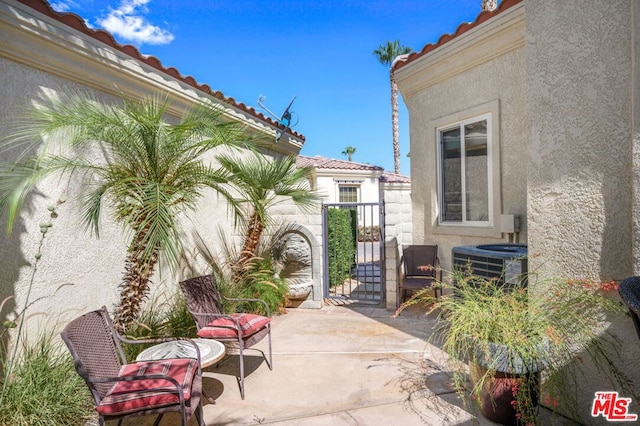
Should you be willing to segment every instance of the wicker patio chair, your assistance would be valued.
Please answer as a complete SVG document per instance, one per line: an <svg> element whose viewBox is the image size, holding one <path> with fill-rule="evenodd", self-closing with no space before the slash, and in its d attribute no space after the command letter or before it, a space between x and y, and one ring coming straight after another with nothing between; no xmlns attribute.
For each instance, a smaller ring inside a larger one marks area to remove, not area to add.
<svg viewBox="0 0 640 426"><path fill-rule="evenodd" d="M167 339L132 341L122 338L115 330L104 305L101 309L87 313L70 322L62 331L61 336L72 355L77 372L86 382L94 399L99 417L99 424L103 426L105 421L117 419L121 423L124 418L138 416L157 415L154 425L158 425L164 414L168 412L180 412L182 426L186 426L188 419L195 413L199 425L204 426L201 404L202 380L199 358L199 350L195 344L198 359L188 358L168 359L127 364L121 343L155 343L175 339Z"/></svg>
<svg viewBox="0 0 640 426"><path fill-rule="evenodd" d="M239 373L238 382L242 399L245 397L244 382L245 375L244 350L251 348L260 352L265 360L270 370L273 370L272 355L270 316L268 305L260 299L248 299L224 298L216 287L215 278L211 275L207 275L193 278L180 282L180 286L184 295L188 309L194 318L198 331L198 338L211 338L219 341L230 342L232 347L237 350L239 357ZM238 302L255 302L263 304L267 316L244 313L224 313L223 300ZM264 352L252 347L266 337L268 338L268 359Z"/></svg>
<svg viewBox="0 0 640 426"><path fill-rule="evenodd" d="M410 245L403 247L401 261L403 268L403 276L400 281L399 286L398 305L405 301L408 292L412 292L430 287L434 288L434 296L438 298L438 287L435 286L439 269L438 249L438 245ZM441 279L441 270L440 272L440 281Z"/></svg>
<svg viewBox="0 0 640 426"><path fill-rule="evenodd" d="M636 331L639 338L640 338L640 276L635 276L624 279L618 286L618 291L622 299L628 308Z"/></svg>

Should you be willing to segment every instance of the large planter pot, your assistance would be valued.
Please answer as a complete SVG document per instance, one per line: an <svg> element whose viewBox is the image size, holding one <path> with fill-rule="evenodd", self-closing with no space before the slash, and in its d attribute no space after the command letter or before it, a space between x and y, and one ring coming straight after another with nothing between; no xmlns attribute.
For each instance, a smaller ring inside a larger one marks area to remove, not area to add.
<svg viewBox="0 0 640 426"><path fill-rule="evenodd" d="M475 387L485 377L478 400L479 407L483 416L498 423L506 425L516 425L530 423L526 421L520 422L522 414L518 412L517 404L523 404L522 400L526 397L526 414L537 415L540 391L540 371L545 367L544 363L525 360L510 351L506 345L490 343L476 345L476 358L469 364L471 384ZM548 350L548 345L544 344L538 349L543 352ZM520 402L515 401L517 392L520 396Z"/></svg>
<svg viewBox="0 0 640 426"><path fill-rule="evenodd" d="M528 422L521 422L516 407L516 401L515 392L529 392L529 413L537 412L539 400L540 372L522 374L510 373L496 371L490 373L484 381L477 402L482 415L497 423L505 425L520 425ZM475 387L488 372L488 368L472 362L469 366L471 383ZM523 388L528 385L528 389Z"/></svg>

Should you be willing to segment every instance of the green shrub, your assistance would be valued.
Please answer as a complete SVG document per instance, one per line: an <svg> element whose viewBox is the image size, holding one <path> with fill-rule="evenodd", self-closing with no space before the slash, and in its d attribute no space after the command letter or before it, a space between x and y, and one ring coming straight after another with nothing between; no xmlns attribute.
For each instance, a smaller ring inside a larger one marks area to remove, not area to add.
<svg viewBox="0 0 640 426"><path fill-rule="evenodd" d="M211 273L215 276L216 287L221 294L227 298L256 298L264 300L267 304L272 315L280 312L284 309L288 287L287 281L278 277L282 267L274 256L278 256L278 247L284 235L299 230L299 226L295 224L285 224L271 223L269 232L262 233L255 255L247 258L240 255L238 250L224 230L220 229L220 244L219 253L215 255L198 233L195 234L196 248L198 253L211 268L206 273ZM228 313L240 311L259 314L264 314L264 306L258 303L240 303L222 300L222 311ZM190 267L189 273L194 276L203 274L202 269Z"/></svg>
<svg viewBox="0 0 640 426"><path fill-rule="evenodd" d="M125 337L132 340L153 339L167 337L186 337L193 338L197 337L197 332L194 319L187 309L185 300L181 293L178 292L169 300L162 303L156 300L146 304L141 313L137 321L132 324L128 329ZM130 362L134 361L137 355L145 349L154 344L128 344L124 343L123 348L127 360Z"/></svg>
<svg viewBox="0 0 640 426"><path fill-rule="evenodd" d="M197 330L194 319L190 312L188 311L186 303L182 294L179 292L174 296L173 303L169 306L171 306L166 314L163 329L164 333L168 336L181 337L189 337L193 338L197 337Z"/></svg>
<svg viewBox="0 0 640 426"><path fill-rule="evenodd" d="M275 263L271 257L254 257L246 262L243 266L243 281L238 283L234 282L231 276L219 270L216 274L216 284L221 294L227 298L245 298L262 299L267 305L271 315L281 312L284 308L286 295L288 291L288 286L284 279L277 276ZM259 302L241 302L228 301L223 303L223 311L227 313L234 312L244 312L265 315L264 305Z"/></svg>
<svg viewBox="0 0 640 426"><path fill-rule="evenodd" d="M50 221L40 223L40 239L31 273L31 277L24 306L17 314L15 320L5 322L0 333L1 344L0 353L0 425L22 426L81 425L95 417L94 403L89 390L84 381L76 372L72 359L59 337L51 333L40 334L35 341L29 341L23 331L27 310L31 303L28 296L32 287L46 236L58 216L57 207L66 201L58 199L56 204L48 207ZM15 328L15 341L10 350L6 345L8 338L7 332L9 328ZM0 313L9 298L9 296L0 303Z"/></svg>
<svg viewBox="0 0 640 426"><path fill-rule="evenodd" d="M350 277L356 254L356 236L357 228L354 228L354 224L353 217L356 210L350 209L328 208L328 234L329 274L330 286L333 287L342 284L345 279Z"/></svg>
<svg viewBox="0 0 640 426"><path fill-rule="evenodd" d="M21 426L81 425L94 416L93 403L89 390L84 381L76 372L71 358L66 351L62 349L61 344L55 344L50 334L49 335L39 338L32 346L22 343L22 349L13 366L13 372L3 385L2 399L0 406L0 424ZM3 360L3 368L7 362Z"/></svg>

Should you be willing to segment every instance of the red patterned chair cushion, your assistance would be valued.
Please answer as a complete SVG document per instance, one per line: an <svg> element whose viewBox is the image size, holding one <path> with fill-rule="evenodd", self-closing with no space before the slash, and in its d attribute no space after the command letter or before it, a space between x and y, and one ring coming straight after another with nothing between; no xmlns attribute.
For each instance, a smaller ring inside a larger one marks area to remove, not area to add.
<svg viewBox="0 0 640 426"><path fill-rule="evenodd" d="M214 320L198 331L198 337L205 338L236 338L238 334L236 326L233 320L229 318L225 318L221 317ZM249 337L263 328L271 321L271 318L253 314L242 314L232 314L231 316L238 320L243 338Z"/></svg>
<svg viewBox="0 0 640 426"><path fill-rule="evenodd" d="M148 379L125 381L119 381L114 385L96 408L99 413L106 416L124 414L142 409L162 407L179 403L179 397L175 385L165 379L155 379ZM138 362L121 366L119 377L130 376L144 376L156 374L162 374L172 377L182 386L185 401L189 401L192 382L198 367L197 360L189 358L182 358L153 361Z"/></svg>

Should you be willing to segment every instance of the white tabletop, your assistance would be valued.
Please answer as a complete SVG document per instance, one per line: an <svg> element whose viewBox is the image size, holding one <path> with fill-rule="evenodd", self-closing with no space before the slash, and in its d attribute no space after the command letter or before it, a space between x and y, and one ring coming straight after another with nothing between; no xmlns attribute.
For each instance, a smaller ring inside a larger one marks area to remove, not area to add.
<svg viewBox="0 0 640 426"><path fill-rule="evenodd" d="M195 358L196 356L194 348L189 341L181 340L175 340L162 343L151 347L144 350L136 357L136 361L141 361L156 360L172 358ZM201 367L207 367L219 361L225 354L225 346L221 343L212 339L191 339L199 348L201 359Z"/></svg>

